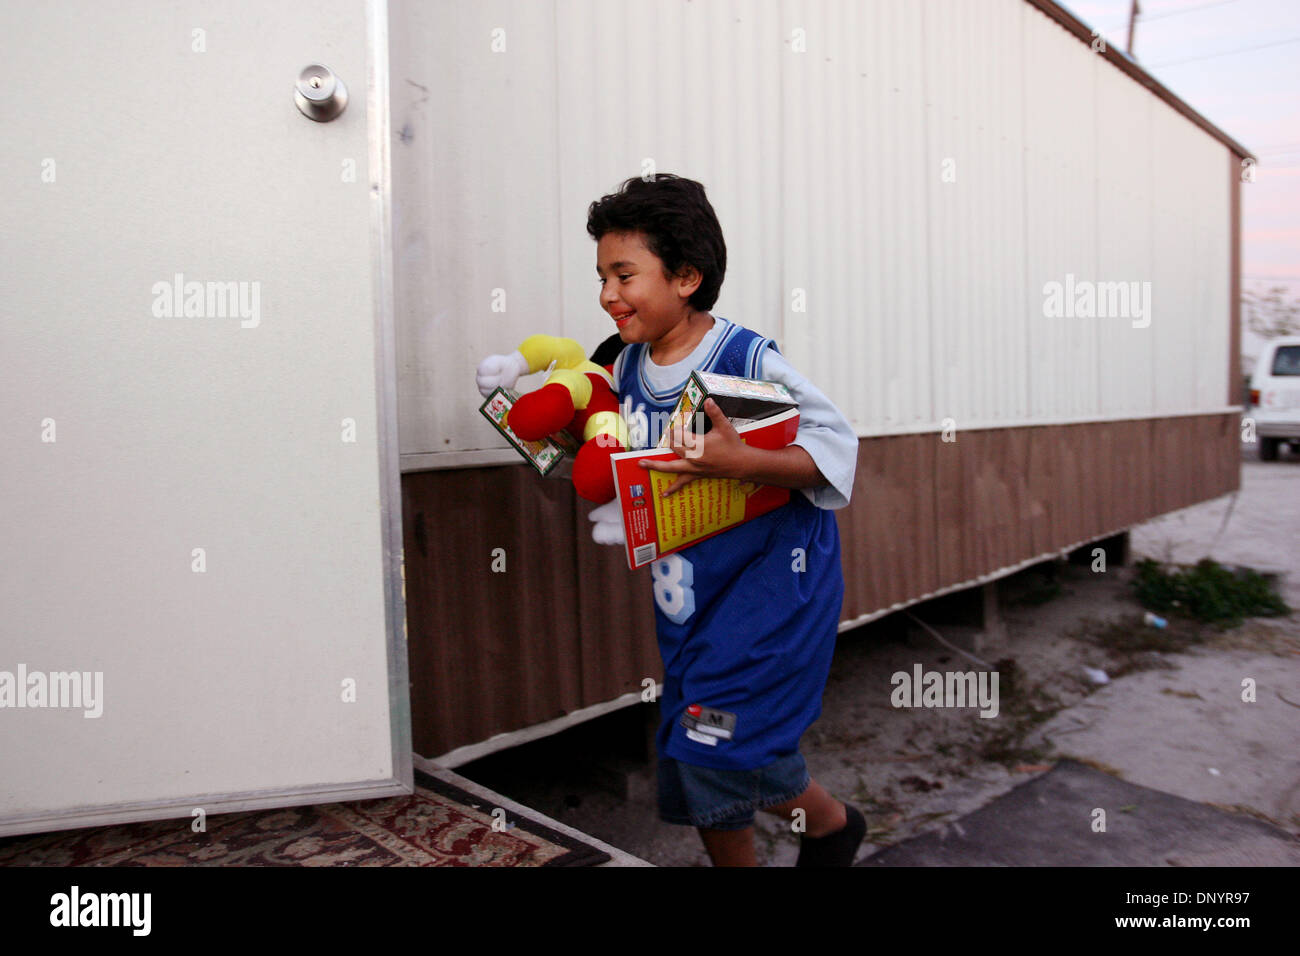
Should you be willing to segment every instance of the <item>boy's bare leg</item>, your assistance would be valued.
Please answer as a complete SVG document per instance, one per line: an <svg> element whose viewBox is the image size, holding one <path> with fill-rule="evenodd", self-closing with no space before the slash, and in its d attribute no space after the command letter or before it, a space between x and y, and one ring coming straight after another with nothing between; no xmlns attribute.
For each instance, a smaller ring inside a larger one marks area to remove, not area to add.
<svg viewBox="0 0 1300 956"><path fill-rule="evenodd" d="M765 808L765 811L789 820L796 809L803 809L805 813L806 836L814 838L822 837L843 829L847 822L846 809L844 804L833 797L813 779L803 793L789 801Z"/></svg>
<svg viewBox="0 0 1300 956"><path fill-rule="evenodd" d="M796 808L805 811L806 836L818 838L843 830L847 822L845 805L833 797L814 780L803 793L787 802L764 808L767 812L790 820ZM741 830L717 830L701 828L697 829L714 866L757 866L752 826Z"/></svg>
<svg viewBox="0 0 1300 956"><path fill-rule="evenodd" d="M753 826L738 830L721 830L701 828L696 828L715 867L734 866L742 866L757 867L753 836Z"/></svg>

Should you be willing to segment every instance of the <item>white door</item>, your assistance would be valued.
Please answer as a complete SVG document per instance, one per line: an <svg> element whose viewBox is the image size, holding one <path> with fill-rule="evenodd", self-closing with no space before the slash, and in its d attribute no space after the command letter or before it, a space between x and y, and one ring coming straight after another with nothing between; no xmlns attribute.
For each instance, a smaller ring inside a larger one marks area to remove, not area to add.
<svg viewBox="0 0 1300 956"><path fill-rule="evenodd" d="M391 324L386 7L361 0L76 3L58 0L0 6L0 651L0 835L409 793L411 776ZM344 83L350 102L332 122L313 122L295 104L295 83L309 64L324 64Z"/></svg>

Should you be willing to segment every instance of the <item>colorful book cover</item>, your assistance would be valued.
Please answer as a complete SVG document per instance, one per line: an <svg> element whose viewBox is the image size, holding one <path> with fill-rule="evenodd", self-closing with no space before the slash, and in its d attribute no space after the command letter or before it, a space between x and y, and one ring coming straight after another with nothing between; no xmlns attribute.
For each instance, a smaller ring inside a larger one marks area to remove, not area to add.
<svg viewBox="0 0 1300 956"><path fill-rule="evenodd" d="M661 494L679 475L642 468L639 463L642 459L675 460L679 457L669 448L655 448L612 455L615 484L624 524L629 568L636 569L788 503L791 489L732 479L702 478L689 483L665 499ZM797 435L799 414L796 406L756 422L743 423L736 428L743 441L756 447L774 449L788 446Z"/></svg>
<svg viewBox="0 0 1300 956"><path fill-rule="evenodd" d="M579 446L576 440L566 432L559 432L540 441L526 441L520 438L510 428L507 421L509 411L519 396L515 390L497 387L480 406L480 412L542 476L546 476L562 461L566 454L576 455Z"/></svg>

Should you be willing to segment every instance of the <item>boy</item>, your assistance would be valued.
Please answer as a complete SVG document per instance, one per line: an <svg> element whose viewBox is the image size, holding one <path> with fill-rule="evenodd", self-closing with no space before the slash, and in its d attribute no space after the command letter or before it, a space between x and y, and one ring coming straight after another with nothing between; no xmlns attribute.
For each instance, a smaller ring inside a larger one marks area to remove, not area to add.
<svg viewBox="0 0 1300 956"><path fill-rule="evenodd" d="M658 443L649 424L665 421L693 368L783 382L800 404L801 421L795 443L776 452L746 446L711 400L704 405L715 426L687 448L680 433L673 438L677 461L644 463L656 470L678 473L666 494L701 476L732 477L796 489L788 505L652 563L657 631L664 669L661 725L658 732L660 818L696 827L714 865L756 865L752 825L756 809L803 823L799 866L849 866L866 829L860 812L836 800L809 776L797 741L817 717L833 651L843 594L838 532L831 510L848 504L859 445L851 426L827 399L781 358L772 341L710 313L725 273L726 250L720 226L700 183L661 173L652 180L633 179L589 207L588 232L596 242L601 306L612 316L625 347L614 364L614 378L635 449Z"/></svg>

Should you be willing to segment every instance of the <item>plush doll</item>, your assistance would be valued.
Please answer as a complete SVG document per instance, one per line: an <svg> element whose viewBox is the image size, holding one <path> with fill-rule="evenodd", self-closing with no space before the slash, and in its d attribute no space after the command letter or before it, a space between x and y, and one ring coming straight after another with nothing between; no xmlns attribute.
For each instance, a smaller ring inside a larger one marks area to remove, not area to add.
<svg viewBox="0 0 1300 956"><path fill-rule="evenodd" d="M628 433L609 371L588 360L580 344L574 340L539 334L527 338L513 354L488 356L479 364L475 381L485 398L498 386L512 389L519 377L546 369L554 363L555 367L541 388L520 397L510 409L506 421L513 432L526 441L538 440L565 429L582 443L572 467L572 481L578 495L597 504L609 503L616 497L610 457L628 449Z"/></svg>

